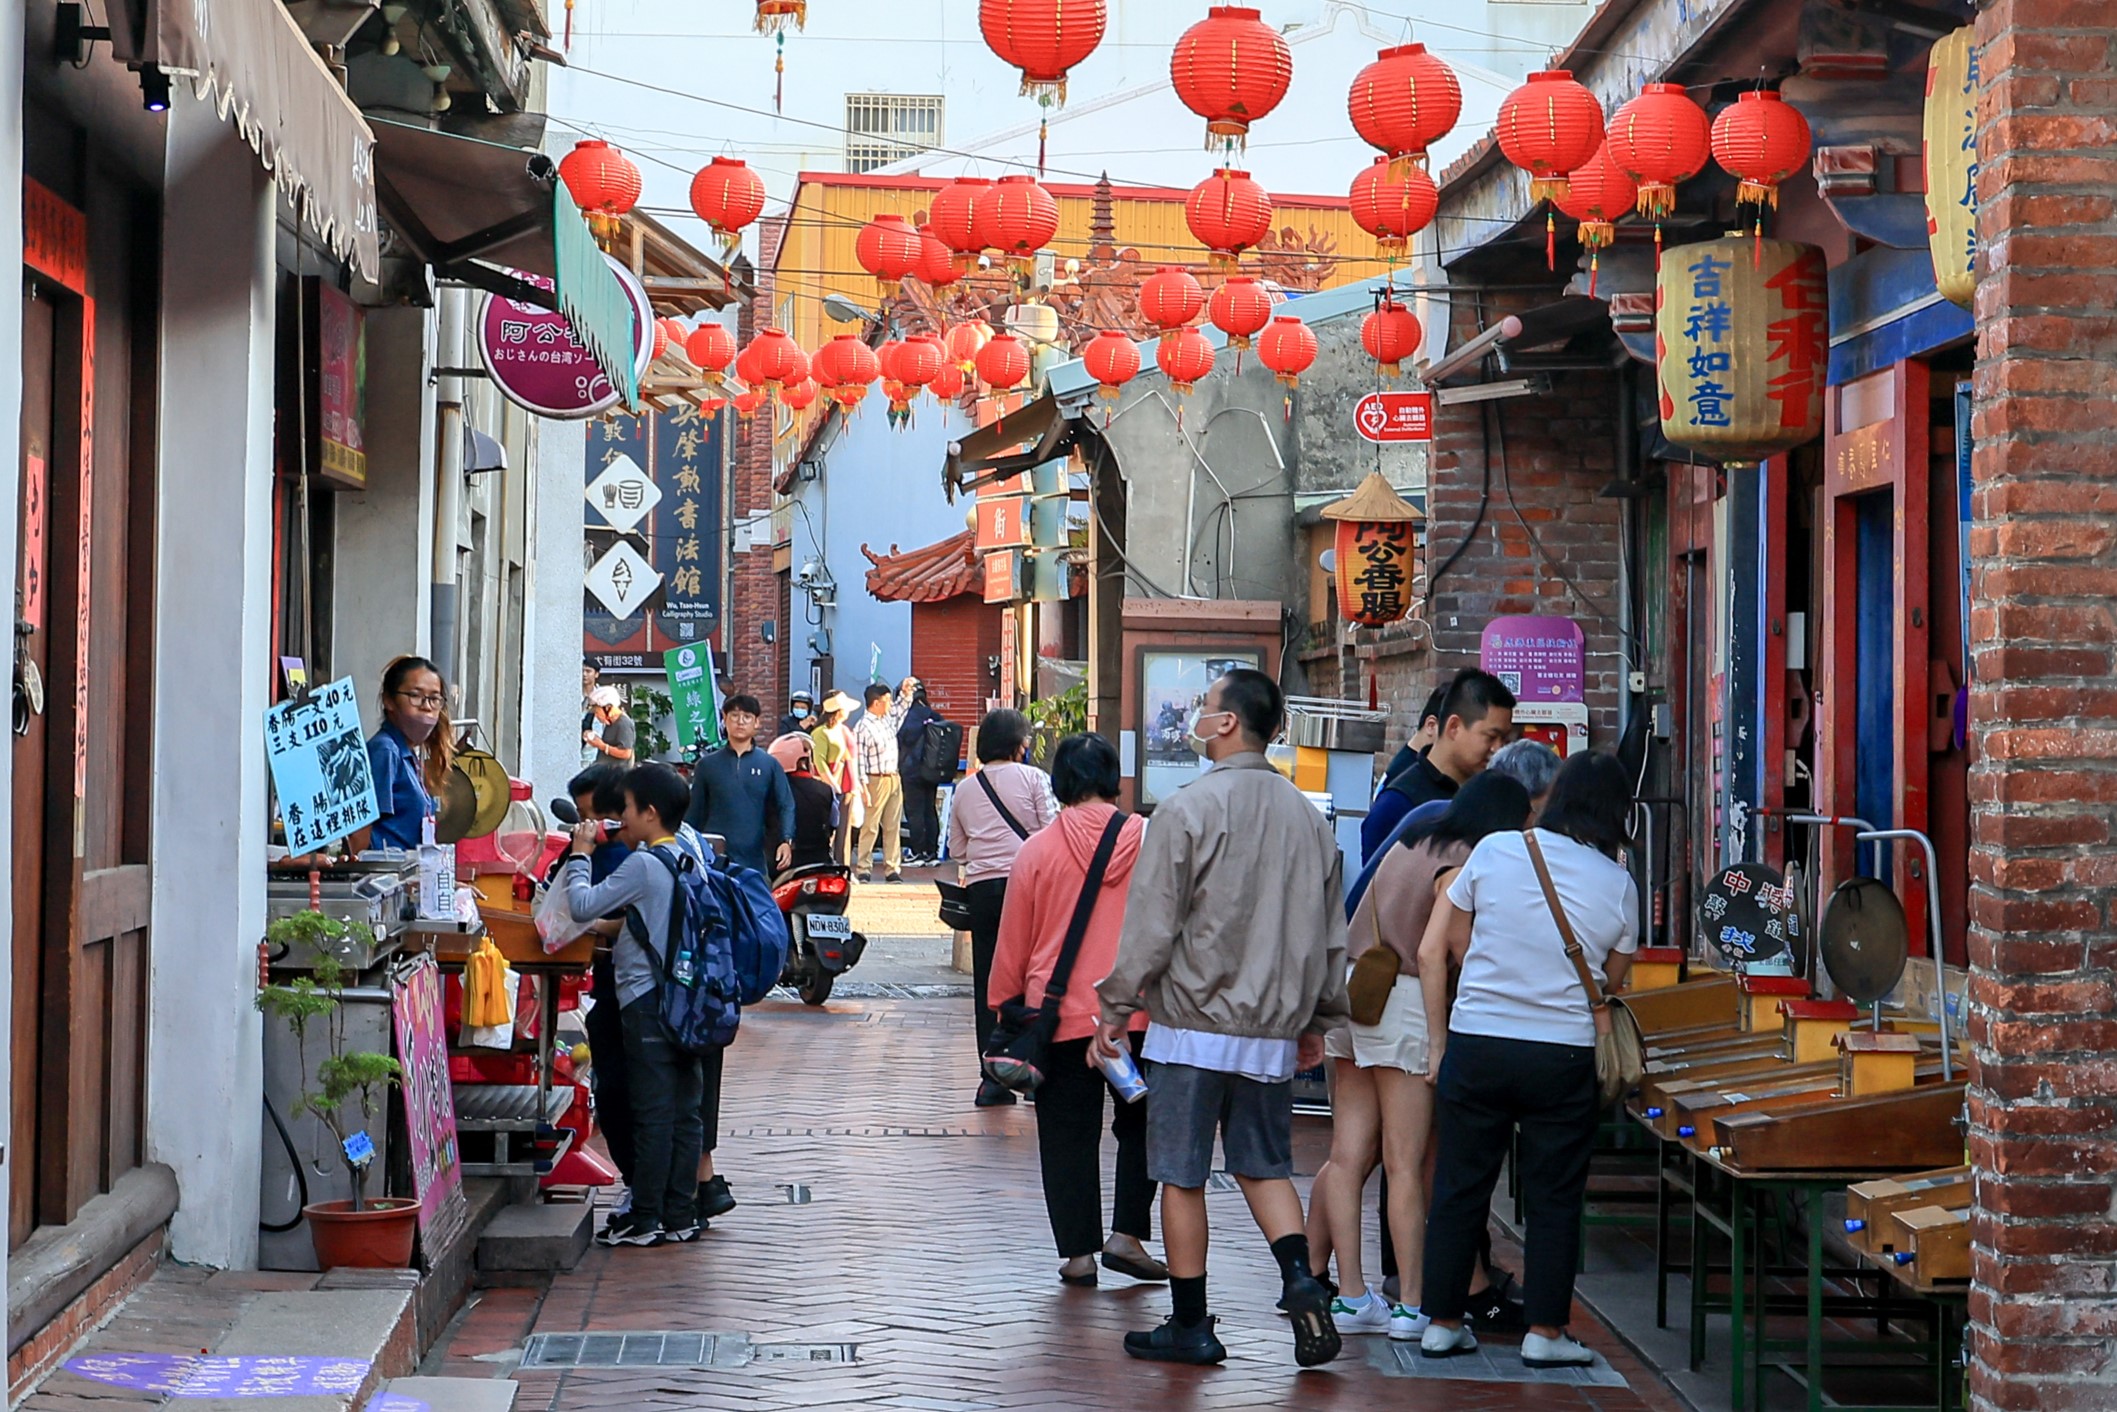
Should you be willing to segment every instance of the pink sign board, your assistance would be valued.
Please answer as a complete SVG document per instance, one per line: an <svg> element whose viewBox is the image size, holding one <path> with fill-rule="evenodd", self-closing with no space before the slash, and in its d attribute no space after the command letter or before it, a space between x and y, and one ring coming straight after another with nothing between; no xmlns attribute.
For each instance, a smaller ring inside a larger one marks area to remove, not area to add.
<svg viewBox="0 0 2117 1412"><path fill-rule="evenodd" d="M436 963L428 955L393 984L393 1012L398 1054L403 1073L402 1088L414 1194L419 1204L419 1225L428 1250L437 1249L468 1221L468 1207L461 1188L462 1174L450 1076L441 979Z"/></svg>
<svg viewBox="0 0 2117 1412"><path fill-rule="evenodd" d="M1507 616L1494 619L1483 628L1479 665L1499 678L1523 702L1579 702L1585 699L1585 634L1573 619L1555 616Z"/></svg>
<svg viewBox="0 0 2117 1412"><path fill-rule="evenodd" d="M478 317L477 332L480 357L501 393L533 414L552 419L582 419L615 406L622 395L575 336L562 313L496 295L488 296ZM632 304L636 374L644 374L651 357L653 312L644 288L628 269L606 255L606 260ZM547 291L556 287L549 277L512 270L516 277Z"/></svg>

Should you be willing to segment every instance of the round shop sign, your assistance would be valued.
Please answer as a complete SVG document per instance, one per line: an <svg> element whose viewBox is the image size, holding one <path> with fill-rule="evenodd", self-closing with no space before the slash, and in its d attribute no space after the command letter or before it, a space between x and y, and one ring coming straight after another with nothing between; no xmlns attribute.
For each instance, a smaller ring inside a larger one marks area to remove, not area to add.
<svg viewBox="0 0 2117 1412"><path fill-rule="evenodd" d="M623 396L576 337L561 313L497 295L488 295L478 317L478 348L483 364L504 396L538 416L562 420L588 418L617 404ZM653 312L646 291L629 269L606 254L604 258L631 304L635 380L644 375L651 360ZM556 286L551 278L516 270L511 274L548 292Z"/></svg>

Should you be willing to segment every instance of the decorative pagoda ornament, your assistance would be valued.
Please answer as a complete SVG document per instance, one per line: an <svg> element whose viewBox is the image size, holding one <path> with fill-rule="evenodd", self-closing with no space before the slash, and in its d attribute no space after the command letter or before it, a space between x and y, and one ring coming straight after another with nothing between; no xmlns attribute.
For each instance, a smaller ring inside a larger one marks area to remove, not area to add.
<svg viewBox="0 0 2117 1412"><path fill-rule="evenodd" d="M690 185L690 203L695 213L730 247L740 240L740 231L756 220L765 206L766 192L762 179L739 158L717 157L695 174Z"/></svg>
<svg viewBox="0 0 2117 1412"><path fill-rule="evenodd" d="M974 319L951 327L945 336L944 345L953 365L966 374L974 369L978 353L994 335L991 325L982 319Z"/></svg>
<svg viewBox="0 0 2117 1412"><path fill-rule="evenodd" d="M1186 270L1175 267L1162 267L1140 283L1137 299L1138 311L1143 320L1157 329L1166 343L1181 329L1196 319L1204 306L1204 293L1196 278Z"/></svg>
<svg viewBox="0 0 2117 1412"><path fill-rule="evenodd" d="M1322 508L1320 515L1335 522L1334 571L1340 616L1360 626L1382 626L1402 619L1410 611L1417 568L1417 525L1424 516L1389 484L1379 471L1371 471L1352 495Z"/></svg>
<svg viewBox="0 0 2117 1412"><path fill-rule="evenodd" d="M1348 112L1357 134L1391 161L1392 175L1401 176L1415 163L1422 163L1429 147L1452 130L1461 114L1461 87L1452 69L1418 42L1382 50L1356 77L1348 95Z"/></svg>
<svg viewBox="0 0 2117 1412"><path fill-rule="evenodd" d="M1268 115L1286 96L1292 77L1292 55L1286 41L1251 8L1221 4L1210 7L1207 18L1191 26L1178 40L1171 58L1171 82L1184 106L1207 120L1207 148L1220 144L1233 151L1244 149L1250 125Z"/></svg>
<svg viewBox="0 0 2117 1412"><path fill-rule="evenodd" d="M1100 395L1106 402L1104 426L1109 426L1114 406L1122 394L1123 386L1140 371L1142 362L1138 346L1128 334L1114 330L1101 330L1087 345L1081 354L1085 370L1097 381Z"/></svg>
<svg viewBox="0 0 2117 1412"><path fill-rule="evenodd" d="M1209 297L1207 308L1209 320L1227 336L1228 347L1238 350L1250 349L1253 336L1262 331L1271 321L1274 302L1271 292L1255 277L1235 274L1223 282Z"/></svg>
<svg viewBox="0 0 2117 1412"><path fill-rule="evenodd" d="M856 408L883 371L876 354L857 333L843 333L832 338L819 349L813 360L813 373L824 394L846 411Z"/></svg>
<svg viewBox="0 0 2117 1412"><path fill-rule="evenodd" d="M1779 184L1808 164L1812 146L1810 128L1804 116L1777 91L1753 90L1740 93L1736 102L1723 109L1713 121L1710 131L1711 156L1725 171L1737 178L1736 203L1758 206L1756 230L1761 240L1762 208L1777 208Z"/></svg>
<svg viewBox="0 0 2117 1412"><path fill-rule="evenodd" d="M1033 268L1036 254L1048 245L1059 228L1059 211L1054 197L1030 175L1018 174L1002 177L978 197L974 208L973 232L981 247L998 250L1018 272L1026 274Z"/></svg>
<svg viewBox="0 0 2117 1412"><path fill-rule="evenodd" d="M1378 254L1393 266L1405 255L1411 237L1429 225L1438 211L1438 190L1425 168L1414 165L1404 167L1400 176L1391 158L1382 155L1353 180L1348 207L1356 224L1375 238Z"/></svg>
<svg viewBox="0 0 2117 1412"><path fill-rule="evenodd" d="M1925 189L1929 250L1939 293L1965 309L1972 304L1980 263L1977 137L1977 113L1981 76L1972 27L1965 26L1938 39L1930 50L1922 121Z"/></svg>
<svg viewBox="0 0 2117 1412"><path fill-rule="evenodd" d="M1723 462L1754 462L1821 436L1829 353L1829 305L1826 259L1817 246L1780 240L1745 241L1739 231L1723 239L1670 248L1655 281L1658 405L1663 435L1672 444Z"/></svg>
<svg viewBox="0 0 2117 1412"><path fill-rule="evenodd" d="M975 360L976 371L988 394L997 395L1020 388L1029 378L1032 366L1029 351L1012 333L1003 332L994 335L978 350Z"/></svg>
<svg viewBox="0 0 2117 1412"><path fill-rule="evenodd" d="M957 272L964 273L973 268L985 246L977 231L975 219L976 204L994 185L988 177L956 177L936 192L929 206L927 227L951 253Z"/></svg>
<svg viewBox="0 0 2117 1412"><path fill-rule="evenodd" d="M1376 362L1382 376L1393 379L1401 375L1401 363L1416 357L1424 333L1416 316L1389 291L1384 291L1378 298L1377 307L1362 321L1361 338L1363 348Z"/></svg>
<svg viewBox="0 0 2117 1412"><path fill-rule="evenodd" d="M707 321L691 331L684 342L686 357L701 370L709 384L718 385L735 356L736 348L733 336L724 325Z"/></svg>
<svg viewBox="0 0 2117 1412"><path fill-rule="evenodd" d="M643 192L640 170L618 149L596 138L581 140L558 164L558 172L575 204L581 209L598 243L607 248L621 230L621 217L632 209Z"/></svg>
<svg viewBox="0 0 2117 1412"><path fill-rule="evenodd" d="M1615 222L1633 211L1637 192L1630 178L1611 160L1606 142L1586 164L1570 173L1567 193L1557 199L1558 209L1578 222L1578 236L1590 259L1589 297L1595 297L1599 268L1599 252L1615 243Z"/></svg>
<svg viewBox="0 0 2117 1412"><path fill-rule="evenodd" d="M1529 173L1531 205L1563 198L1567 189L1567 174L1593 157L1603 144L1604 123L1600 102L1566 70L1548 70L1534 73L1501 104L1496 131L1499 146L1508 160ZM1547 268L1555 269L1555 213L1546 209Z"/></svg>
<svg viewBox="0 0 2117 1412"><path fill-rule="evenodd" d="M1108 22L1107 0L979 0L980 29L988 46L1005 62L1021 71L1020 94L1035 98L1041 109L1037 171L1042 175L1048 136L1048 113L1053 106L1065 106L1069 69L1086 59L1102 41Z"/></svg>
<svg viewBox="0 0 2117 1412"><path fill-rule="evenodd" d="M1209 260L1213 267L1230 270L1236 267L1243 252L1266 238L1272 230L1273 208L1269 195L1247 172L1223 167L1194 187L1185 200L1185 216L1190 233L1209 251Z"/></svg>
<svg viewBox="0 0 2117 1412"><path fill-rule="evenodd" d="M757 33L773 35L775 43L775 83L774 112L783 111L783 89L785 32L789 28L804 30L808 7L807 0L756 0L753 28Z"/></svg>
<svg viewBox="0 0 2117 1412"><path fill-rule="evenodd" d="M878 213L860 230L855 241L855 256L862 268L875 278L885 299L897 290L904 278L918 270L923 253L920 236L904 216L893 213Z"/></svg>
<svg viewBox="0 0 2117 1412"><path fill-rule="evenodd" d="M1611 159L1637 187L1636 210L1654 222L1658 262L1662 236L1660 223L1674 211L1678 185L1700 172L1710 153L1710 126L1705 113L1680 84L1648 83L1640 94L1620 107L1606 122L1606 144Z"/></svg>

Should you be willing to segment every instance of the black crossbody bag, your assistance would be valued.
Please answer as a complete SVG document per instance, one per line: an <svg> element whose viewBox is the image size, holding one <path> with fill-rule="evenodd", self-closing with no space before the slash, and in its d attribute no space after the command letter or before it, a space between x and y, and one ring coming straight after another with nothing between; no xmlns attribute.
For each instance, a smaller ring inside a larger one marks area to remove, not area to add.
<svg viewBox="0 0 2117 1412"><path fill-rule="evenodd" d="M1105 876L1127 816L1122 811L1114 814L1099 840L1040 1006L1030 1007L1022 994L997 1005L997 1022L984 1050L983 1072L991 1081L1018 1092L1032 1092L1042 1083L1047 1065L1047 1052L1056 1029L1060 1008Z"/></svg>

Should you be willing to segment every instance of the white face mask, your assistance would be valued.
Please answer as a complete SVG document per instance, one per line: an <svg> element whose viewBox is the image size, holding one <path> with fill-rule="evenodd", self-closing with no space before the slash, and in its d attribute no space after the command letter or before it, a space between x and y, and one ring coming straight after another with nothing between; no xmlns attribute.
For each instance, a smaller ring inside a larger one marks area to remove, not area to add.
<svg viewBox="0 0 2117 1412"><path fill-rule="evenodd" d="M1200 736L1198 728L1205 719L1211 719L1231 714L1226 711L1204 713L1201 708L1194 708L1190 714L1186 728L1187 742L1196 754L1202 757L1206 755L1212 739L1218 738Z"/></svg>

